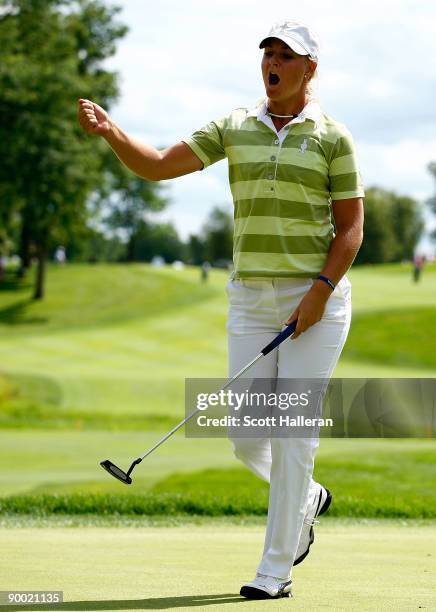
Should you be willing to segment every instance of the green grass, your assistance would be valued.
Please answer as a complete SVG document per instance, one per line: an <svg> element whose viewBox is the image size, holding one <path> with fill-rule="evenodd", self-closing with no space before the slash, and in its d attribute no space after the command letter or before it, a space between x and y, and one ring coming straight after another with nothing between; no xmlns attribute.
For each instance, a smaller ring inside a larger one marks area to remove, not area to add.
<svg viewBox="0 0 436 612"><path fill-rule="evenodd" d="M136 264L123 265L109 264L98 264L94 265L70 265L65 268L50 265L46 296L43 301L33 301L31 297L29 279L16 283L10 278L12 271L6 280L5 288L0 294L0 324L3 334L16 336L21 334L30 335L45 334L56 330L65 333L79 329L107 326L152 316L158 316L182 306L213 298L217 291L213 285L192 282L193 276L166 269L153 269L148 266Z"/></svg>
<svg viewBox="0 0 436 612"><path fill-rule="evenodd" d="M331 508L331 516L374 517L409 517L436 518L436 445L423 443L420 449L418 443L410 448L406 445L394 444L378 445L377 440L360 448L358 442L341 453L341 443L334 445L338 452L338 457L320 455L316 464L314 477L328 486L335 494L335 502ZM188 499L203 499L206 491L213 491L213 497L222 507L222 514L226 513L226 504L233 500L238 504L235 514L249 514L252 500L258 500L252 514L266 513L268 502L268 485L243 468L201 470L191 473L173 474L155 484L149 491L156 495L180 495L180 491ZM401 460L397 464L392 462L392 452L401 452ZM416 473L420 474L420 483L416 482ZM210 502L205 500L205 508L209 508ZM368 448L372 450L371 456L367 454Z"/></svg>
<svg viewBox="0 0 436 612"><path fill-rule="evenodd" d="M99 465L100 460L109 458L122 467L128 467L134 457L144 450L152 446L160 436L161 432L51 431L10 430L0 432L0 496L16 494L63 493L77 492L126 494L144 492L160 480L165 478L176 470L188 472L201 468L239 466L226 439L187 439L181 434L177 434L160 449L154 453L135 470L135 483L129 488L108 475Z"/></svg>
<svg viewBox="0 0 436 612"><path fill-rule="evenodd" d="M104 413L100 411L66 409L62 404L62 389L60 384L49 377L12 374L12 375L0 377L0 429L13 428L31 429L46 428L73 430L94 429L117 430L159 430L172 428L179 419L165 414L163 409L157 413L145 412L134 414L121 411ZM160 398L160 404L177 399L164 394ZM177 388L173 390L173 396L180 390ZM120 398L120 405L123 405L123 398Z"/></svg>
<svg viewBox="0 0 436 612"><path fill-rule="evenodd" d="M260 499L250 495L228 494L224 497L218 496L214 493L206 493L203 488L203 495L181 493L163 494L156 494L150 493L141 495L101 494L82 493L65 495L52 493L30 496L13 496L6 498L0 498L0 514L4 515L13 514L29 514L33 516L47 516L59 514L72 515L76 514L119 515L131 516L136 515L157 515L170 516L177 515L223 516L262 515L266 514L266 498L262 495ZM421 518L433 518L429 515Z"/></svg>
<svg viewBox="0 0 436 612"><path fill-rule="evenodd" d="M168 528L124 528L84 527L80 529L58 528L10 528L2 530L2 554L0 558L0 589L41 590L64 590L64 603L53 606L14 606L13 610L144 610L205 610L234 611L238 606L254 612L267 609L288 610L292 607L299 610L372 611L388 610L392 612L422 609L430 610L436 607L434 587L436 532L433 526L404 525L372 522L357 524L334 521L319 525L311 555L293 571L293 598L269 602L243 601L238 595L241 584L253 578L263 545L264 531L262 526L191 525Z"/></svg>
<svg viewBox="0 0 436 612"><path fill-rule="evenodd" d="M31 303L29 281L17 283L12 279L0 286L0 430L0 495L30 495L25 501L16 498L16 510L26 504L44 504L42 496L60 496L79 511L82 503L80 494L91 497L96 513L108 497L129 511L128 503L137 503L148 512L200 512L265 512L266 488L237 465L226 440L186 440L180 434L138 468L134 487L128 488L103 473L97 462L108 457L124 467L184 416L184 378L225 377L227 356L225 325L227 308L224 289L227 273L213 270L208 285L200 284L198 269L155 269L145 265L69 265L63 268L49 266L46 301ZM413 285L409 266L370 266L353 269L349 275L353 285L353 322L348 343L335 373L339 376L364 377L434 376L435 354L433 347L436 299L436 265L426 267L421 284ZM434 516L434 447L430 441L324 440L316 466L320 480L333 487L336 497L332 512L342 516ZM213 481L214 499L205 498L209 478ZM229 487L240 490L240 498L224 496ZM132 500L139 493L140 502Z"/></svg>
<svg viewBox="0 0 436 612"><path fill-rule="evenodd" d="M419 308L429 306L435 306L436 264L429 264L424 271L421 282L417 284L412 282L411 267L409 263L404 264L372 265L353 267L347 274L352 284L353 311L355 315L365 312L378 312L382 310L389 311Z"/></svg>
<svg viewBox="0 0 436 612"><path fill-rule="evenodd" d="M186 376L226 376L225 310L223 286L225 275L221 272L214 272L207 287L200 284L198 270L190 269L180 272L170 269L156 270L144 265L131 268L121 266L103 267L103 273L110 268L112 277L126 277L120 291L105 278L106 289L94 280L100 275L100 267L73 266L67 269L50 271L47 302L29 306L29 312L47 310L47 317L35 324L2 321L0 332L3 336L0 348L0 410L3 414L2 426L24 426L27 420L32 427L68 427L74 423L87 427L114 428L148 426L161 420L163 426L183 412L184 380ZM88 302L89 308L66 307L66 313L53 307L65 294L64 280L71 274L81 281L77 283ZM98 302L98 295L106 291L111 294L111 303L90 321L87 317ZM124 290L128 285L143 300L131 316L123 316L130 307L130 293ZM0 300L11 298L7 291L0 294ZM142 284L132 282L136 276L140 276ZM159 283L159 291L151 291ZM66 325L75 318L77 322ZM52 394L45 387L56 391Z"/></svg>
<svg viewBox="0 0 436 612"><path fill-rule="evenodd" d="M45 494L29 496L13 496L0 499L0 514L5 516L23 514L35 517L49 517L53 515L92 515L103 516L110 515L131 517L136 516L163 516L167 517L184 515L193 516L266 516L268 507L268 496L266 491L254 490L241 493L232 489L223 496L216 492L207 492L208 477L201 479L201 494L191 493L149 493L141 495L101 494L78 493L74 494ZM364 518L412 519L436 519L436 505L433 500L429 501L415 496L403 499L395 495L387 502L384 496L370 498L356 498L351 495L338 499L330 514L335 517ZM199 477L205 476L200 473Z"/></svg>
<svg viewBox="0 0 436 612"><path fill-rule="evenodd" d="M145 265L113 265L49 267L46 300L37 303L31 302L29 281L16 284L11 278L0 291L0 427L108 429L163 428L174 423L183 412L184 382L185 377L224 377L226 373L226 342L225 333L226 305L224 288L227 273L214 270L207 285L200 284L197 268L175 271L170 268L154 269ZM337 376L432 376L435 360L432 340L434 335L436 296L436 266L428 266L419 285L411 283L409 266L370 266L353 269L349 275L353 284L353 322L348 342L336 371Z"/></svg>
<svg viewBox="0 0 436 612"><path fill-rule="evenodd" d="M421 367L436 368L436 354L434 340L436 336L436 306L431 306L399 309L390 311L384 310L368 313L359 313L354 318L343 354L344 359L369 361L383 365L387 363L398 366Z"/></svg>
<svg viewBox="0 0 436 612"><path fill-rule="evenodd" d="M179 434L135 469L133 485L127 486L110 477L98 465L99 461L108 457L122 467L127 467L138 450L150 446L156 438L156 434L84 432L74 434L66 432L16 432L0 433L0 490L4 497L0 499L0 514L29 513L36 515L67 514L152 515L174 516L184 513L211 516L223 515L236 516L266 514L268 491L267 484L256 478L233 457L228 440L186 439ZM330 512L333 516L350 517L436 518L436 443L431 440L326 439L320 442L314 477L334 491L335 499Z"/></svg>

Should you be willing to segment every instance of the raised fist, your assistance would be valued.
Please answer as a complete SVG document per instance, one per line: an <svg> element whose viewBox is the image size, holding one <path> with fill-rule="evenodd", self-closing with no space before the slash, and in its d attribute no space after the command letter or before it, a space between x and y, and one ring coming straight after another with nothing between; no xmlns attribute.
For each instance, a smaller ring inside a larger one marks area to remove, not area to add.
<svg viewBox="0 0 436 612"><path fill-rule="evenodd" d="M110 126L109 115L103 108L89 100L83 99L79 99L79 123L84 130L90 134L103 135L109 132Z"/></svg>

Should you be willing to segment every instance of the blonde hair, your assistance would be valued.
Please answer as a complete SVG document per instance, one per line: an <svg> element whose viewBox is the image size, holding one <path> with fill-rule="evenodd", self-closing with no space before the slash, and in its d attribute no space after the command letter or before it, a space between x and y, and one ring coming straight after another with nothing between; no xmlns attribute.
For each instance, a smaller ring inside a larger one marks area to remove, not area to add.
<svg viewBox="0 0 436 612"><path fill-rule="evenodd" d="M311 100L319 100L318 95L318 88L319 80L318 69L318 65L317 65L306 85L306 93ZM309 61L311 61L309 57Z"/></svg>

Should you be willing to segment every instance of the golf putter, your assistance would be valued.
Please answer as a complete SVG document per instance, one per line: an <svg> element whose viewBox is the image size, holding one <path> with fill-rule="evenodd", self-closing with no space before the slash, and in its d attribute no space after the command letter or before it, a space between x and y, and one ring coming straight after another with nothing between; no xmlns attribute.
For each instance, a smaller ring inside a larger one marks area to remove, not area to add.
<svg viewBox="0 0 436 612"><path fill-rule="evenodd" d="M133 461L127 472L124 471L109 460L100 461L100 465L110 474L125 484L132 484L132 479L130 475L135 467L144 459L153 452L195 415L203 410L197 408L164 436L151 448L142 455ZM281 332L266 346L262 349L260 353L225 384L220 391L227 389L232 383L238 379L252 367L256 363L276 348L286 339L294 333L298 321L295 321L290 324Z"/></svg>

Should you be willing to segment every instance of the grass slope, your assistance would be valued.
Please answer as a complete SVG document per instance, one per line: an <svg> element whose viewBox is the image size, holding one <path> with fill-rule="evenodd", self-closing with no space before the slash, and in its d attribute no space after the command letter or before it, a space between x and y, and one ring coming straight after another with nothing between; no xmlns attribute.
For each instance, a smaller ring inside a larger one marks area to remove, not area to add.
<svg viewBox="0 0 436 612"><path fill-rule="evenodd" d="M154 269L145 265L72 265L62 268L52 266L49 270L46 301L35 303L30 301L30 288L25 282L17 285L12 279L0 288L0 427L33 427L114 429L163 428L172 425L182 412L184 377L218 377L226 375L225 300L224 287L227 273L214 270L207 285L200 284L197 268L175 271L170 268ZM427 267L421 284L412 285L408 266L370 266L352 270L354 317L349 338L335 375L358 376L428 376L434 374L435 358L432 341L436 331L436 267Z"/></svg>
<svg viewBox="0 0 436 612"><path fill-rule="evenodd" d="M42 504L40 495L63 495L66 502L81 511L80 493L92 496L95 512L107 502L95 495L113 495L113 512L135 503L131 494L141 491L140 511L183 512L195 505L199 513L265 511L265 494L263 485L240 472L225 440L185 440L179 435L140 468L132 490L104 475L97 462L108 457L124 466L184 415L184 377L224 377L226 373L225 292L226 273L214 270L207 285L200 284L198 270L155 269L145 265L69 266L49 269L46 301L30 303L30 286L10 280L0 286L0 426L9 430L0 435L1 495L33 495L32 499L10 501L9 510L23 510L23 504ZM409 266L372 266L352 270L354 317L350 338L335 374L339 376L434 376L435 357L431 345L435 334L436 266L426 268L421 284L412 285ZM431 442L327 440L323 442L317 465L321 481L334 484L337 502L331 512L359 516L434 516L434 463L429 459ZM245 478L247 492L239 498L227 499L222 492ZM214 500L203 498L212 469L216 494ZM371 442L387 443L386 451Z"/></svg>
<svg viewBox="0 0 436 612"><path fill-rule="evenodd" d="M66 333L80 329L107 326L152 316L158 316L182 306L192 304L205 299L210 299L218 292L214 286L193 282L195 273L182 273L168 269L158 269L138 264L100 264L96 265L70 265L66 267L50 266L47 287L46 296L43 301L32 301L30 295L30 285L28 279L21 281L15 280L10 272L4 285L0 284L0 324L3 335L39 335L54 331Z"/></svg>
<svg viewBox="0 0 436 612"><path fill-rule="evenodd" d="M107 266L111 274L105 279L106 290L94 279L100 276L100 267L78 266L54 271L47 289L55 305L60 300L59 293L65 294L65 285L56 283L71 273L81 279L80 285L89 307L66 307L58 312L51 302L31 305L30 311L48 308L47 317L39 316L40 323L3 322L0 329L4 335L0 350L0 427L29 426L122 428L155 427L161 418L163 428L183 412L184 376L224 376L226 371L225 308L223 302L223 273L213 273L208 286L200 285L198 270L175 271L171 269L159 270L144 266L133 267L131 275L128 266ZM98 295L105 291L112 293L110 305L98 315L90 306L98 302ZM130 315L123 318L123 312L130 307L128 287L133 284L137 296L142 296L142 301ZM110 285L110 276L126 276L120 290ZM149 282L152 288L159 284L160 290L148 291ZM75 325L66 326L75 316ZM93 325L87 318L91 311Z"/></svg>
<svg viewBox="0 0 436 612"><path fill-rule="evenodd" d="M357 314L354 318L343 354L344 359L369 361L373 363L385 364L389 363L396 366L427 367L436 372L436 352L434 348L434 339L436 335L436 307L432 306L396 309Z"/></svg>
<svg viewBox="0 0 436 612"><path fill-rule="evenodd" d="M38 432L8 432L0 435L0 514L20 513L46 516L59 514L148 515L174 516L183 513L209 516L226 515L233 516L266 514L268 486L255 477L233 457L229 442L224 439L186 439L179 434L135 469L133 485L126 486L106 474L98 464L100 460L109 457L121 467L129 465L135 451L152 445L157 435L93 432L72 433ZM326 439L321 442L315 469L315 478L333 490L335 498L330 512L333 516L427 518L436 517L436 443L431 440L374 440Z"/></svg>

